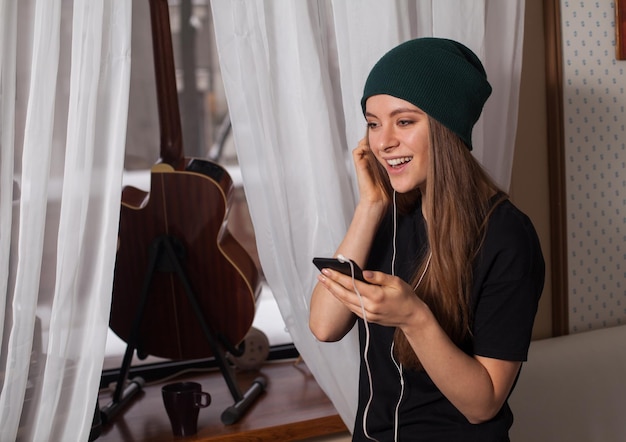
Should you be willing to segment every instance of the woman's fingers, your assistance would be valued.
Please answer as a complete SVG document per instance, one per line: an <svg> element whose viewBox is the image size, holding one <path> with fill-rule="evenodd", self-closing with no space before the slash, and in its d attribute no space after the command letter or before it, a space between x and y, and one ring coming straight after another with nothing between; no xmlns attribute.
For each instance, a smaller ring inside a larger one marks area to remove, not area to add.
<svg viewBox="0 0 626 442"><path fill-rule="evenodd" d="M361 291L367 290L367 284L356 280L353 281L352 277L330 269L323 269L320 275L318 275L318 280L338 299L352 311L360 316L361 316ZM355 290L355 284L357 286L358 294Z"/></svg>
<svg viewBox="0 0 626 442"><path fill-rule="evenodd" d="M423 302L416 297L410 286L399 278L385 273L366 270L362 273L367 282L353 281L351 277L329 269L324 269L319 278L320 282L341 302L354 313L363 318L363 310L369 321L388 326L398 326L405 322L410 315Z"/></svg>

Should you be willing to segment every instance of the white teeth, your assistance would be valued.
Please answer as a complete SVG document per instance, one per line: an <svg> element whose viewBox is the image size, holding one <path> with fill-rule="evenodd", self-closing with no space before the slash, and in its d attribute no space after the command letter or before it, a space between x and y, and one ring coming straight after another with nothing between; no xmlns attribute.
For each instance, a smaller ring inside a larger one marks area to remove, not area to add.
<svg viewBox="0 0 626 442"><path fill-rule="evenodd" d="M413 158L409 157L404 157L402 158L398 158L387 160L387 163L391 166L396 166L409 162Z"/></svg>

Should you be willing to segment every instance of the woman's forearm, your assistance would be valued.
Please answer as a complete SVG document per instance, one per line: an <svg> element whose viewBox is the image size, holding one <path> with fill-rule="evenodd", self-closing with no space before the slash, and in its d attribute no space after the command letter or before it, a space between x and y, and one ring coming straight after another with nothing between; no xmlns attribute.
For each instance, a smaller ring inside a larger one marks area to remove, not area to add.
<svg viewBox="0 0 626 442"><path fill-rule="evenodd" d="M494 417L501 408L507 397L522 363L468 355L453 343L441 327L431 312L427 310L418 321L419 325L406 325L402 330L430 378L451 403L472 423L484 422Z"/></svg>
<svg viewBox="0 0 626 442"><path fill-rule="evenodd" d="M355 315L350 311L322 285L318 281L311 296L309 324L311 330L319 341L337 341L347 334L353 326L356 319ZM382 218L384 211L384 206L359 204L356 209L352 221L344 238L336 251L335 256L340 254L354 261L361 267L365 266L374 236Z"/></svg>

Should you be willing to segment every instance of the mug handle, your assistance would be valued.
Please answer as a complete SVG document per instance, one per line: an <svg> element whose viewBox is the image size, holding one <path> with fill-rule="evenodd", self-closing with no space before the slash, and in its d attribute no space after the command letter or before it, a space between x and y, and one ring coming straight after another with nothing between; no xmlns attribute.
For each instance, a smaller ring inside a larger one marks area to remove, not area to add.
<svg viewBox="0 0 626 442"><path fill-rule="evenodd" d="M195 406L199 408L204 408L209 406L211 402L211 397L209 393L205 392L195 392L194 394L195 402Z"/></svg>

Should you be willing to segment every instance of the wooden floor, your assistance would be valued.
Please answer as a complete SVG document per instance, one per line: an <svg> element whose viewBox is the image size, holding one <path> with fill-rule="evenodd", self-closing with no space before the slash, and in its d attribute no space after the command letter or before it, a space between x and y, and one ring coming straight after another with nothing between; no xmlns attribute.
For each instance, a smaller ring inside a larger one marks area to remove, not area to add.
<svg viewBox="0 0 626 442"><path fill-rule="evenodd" d="M201 374L197 373L146 386L136 399L107 425L103 427L98 442L112 441L116 442L135 441L274 441L298 441L314 437L346 433L346 427L333 406L302 361L290 360L266 363L259 371L237 373L237 381L243 393L257 377L264 376L267 380L267 389L236 424L225 426L221 421L221 413L235 402L219 370ZM211 404L208 408L200 409L197 434L186 438L173 436L161 396L161 385L181 380L191 380L201 383L204 390L211 395ZM100 408L111 400L111 391L102 390L99 397Z"/></svg>

